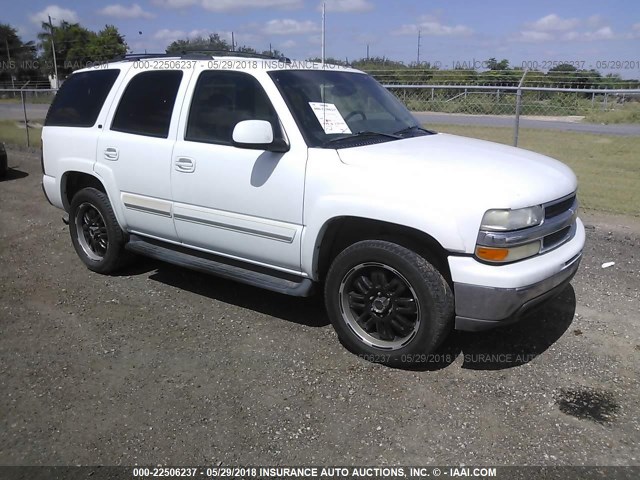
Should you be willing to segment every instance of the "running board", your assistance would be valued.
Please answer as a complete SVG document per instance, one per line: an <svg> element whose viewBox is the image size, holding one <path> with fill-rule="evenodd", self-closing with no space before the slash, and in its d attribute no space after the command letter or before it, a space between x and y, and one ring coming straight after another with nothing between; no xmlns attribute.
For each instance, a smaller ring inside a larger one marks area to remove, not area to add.
<svg viewBox="0 0 640 480"><path fill-rule="evenodd" d="M195 250L133 235L131 235L130 240L126 245L126 249L132 252L179 266L257 287L291 296L306 297L312 295L313 283L310 279L297 277L284 273L280 276L276 276L281 272L272 273L267 268L244 264L233 260L235 264L224 263L220 257Z"/></svg>

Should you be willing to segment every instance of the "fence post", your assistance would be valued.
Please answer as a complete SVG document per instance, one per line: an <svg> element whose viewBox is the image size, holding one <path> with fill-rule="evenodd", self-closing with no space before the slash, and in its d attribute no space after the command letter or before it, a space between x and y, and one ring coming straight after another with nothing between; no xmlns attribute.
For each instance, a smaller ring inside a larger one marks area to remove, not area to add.
<svg viewBox="0 0 640 480"><path fill-rule="evenodd" d="M26 110L26 105L25 101L24 90L23 90L29 82L22 87L22 88L20 92L24 118L26 135L27 145L27 147L30 147L30 139L28 121Z"/></svg>
<svg viewBox="0 0 640 480"><path fill-rule="evenodd" d="M519 128L520 115L522 94L522 86L526 75L528 70L526 68L519 83L516 95L515 122L514 120L514 146L516 147L518 146Z"/></svg>

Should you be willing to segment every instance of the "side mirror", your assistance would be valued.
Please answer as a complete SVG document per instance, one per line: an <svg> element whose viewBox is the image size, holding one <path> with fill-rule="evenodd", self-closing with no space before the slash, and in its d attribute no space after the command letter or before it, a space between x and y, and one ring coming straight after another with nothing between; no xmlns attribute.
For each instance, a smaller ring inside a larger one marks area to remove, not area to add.
<svg viewBox="0 0 640 480"><path fill-rule="evenodd" d="M242 148L265 150L275 152L285 152L289 150L289 146L282 135L274 135L274 130L270 122L263 120L244 120L235 125L232 136L234 146Z"/></svg>

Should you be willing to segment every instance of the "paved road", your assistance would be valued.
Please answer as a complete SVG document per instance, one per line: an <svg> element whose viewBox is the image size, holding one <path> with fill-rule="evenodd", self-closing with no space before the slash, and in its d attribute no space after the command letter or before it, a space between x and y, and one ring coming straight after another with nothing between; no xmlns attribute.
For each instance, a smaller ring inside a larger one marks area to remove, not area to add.
<svg viewBox="0 0 640 480"><path fill-rule="evenodd" d="M520 122L521 129L525 129L529 128L580 132L624 136L640 136L640 124L625 124L607 125L544 120L532 119L521 117ZM446 124L500 127L508 127L512 128L514 124L514 118L510 116L476 115L464 115L440 113L426 113L420 112L414 114L420 122L430 125Z"/></svg>
<svg viewBox="0 0 640 480"><path fill-rule="evenodd" d="M640 124L618 125L609 125L574 123L563 121L554 121L531 119L525 117L520 120L521 128L545 129L625 136L640 136ZM514 121L513 117L507 116L475 115L465 115L438 113L426 113L420 112L413 114L421 121L428 125L448 124L461 125L472 125L502 127L513 127ZM0 104L0 120L22 120L24 116L21 104L5 104ZM27 106L27 115L30 120L42 120L46 116L48 105L44 104L32 104Z"/></svg>
<svg viewBox="0 0 640 480"><path fill-rule="evenodd" d="M519 324L495 332L453 334L440 351L412 370L395 370L363 361L340 345L324 313L321 297L306 299L291 298L152 261L144 261L116 276L102 276L88 271L74 253L61 212L48 205L42 195L39 155L9 150L10 175L0 186L0 465L218 465L370 465L630 465L640 462L640 254L640 231L591 220L584 259L575 281L560 297ZM616 261L612 268L600 268L606 261Z"/></svg>
<svg viewBox="0 0 640 480"><path fill-rule="evenodd" d="M24 120L24 114L22 104L6 103L0 103L0 120ZM27 104L26 108L27 110L27 116L29 120L42 120L45 118L49 105L47 104Z"/></svg>

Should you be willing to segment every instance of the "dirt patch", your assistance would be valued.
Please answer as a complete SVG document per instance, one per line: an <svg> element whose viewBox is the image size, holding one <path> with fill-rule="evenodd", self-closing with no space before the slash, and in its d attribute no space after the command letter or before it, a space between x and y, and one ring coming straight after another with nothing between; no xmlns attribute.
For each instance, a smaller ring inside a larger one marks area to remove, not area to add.
<svg viewBox="0 0 640 480"><path fill-rule="evenodd" d="M337 339L324 312L321 296L305 299L287 297L148 260L111 277L89 272L74 253L61 211L49 206L42 194L39 152L9 151L10 175L0 186L0 465L324 465L627 465L640 463L640 235L632 218L587 214L587 243L580 269L570 287L548 304L513 326L484 333L453 333L438 352L414 370L398 370L372 364L346 351ZM615 261L615 267L601 269L602 262Z"/></svg>

